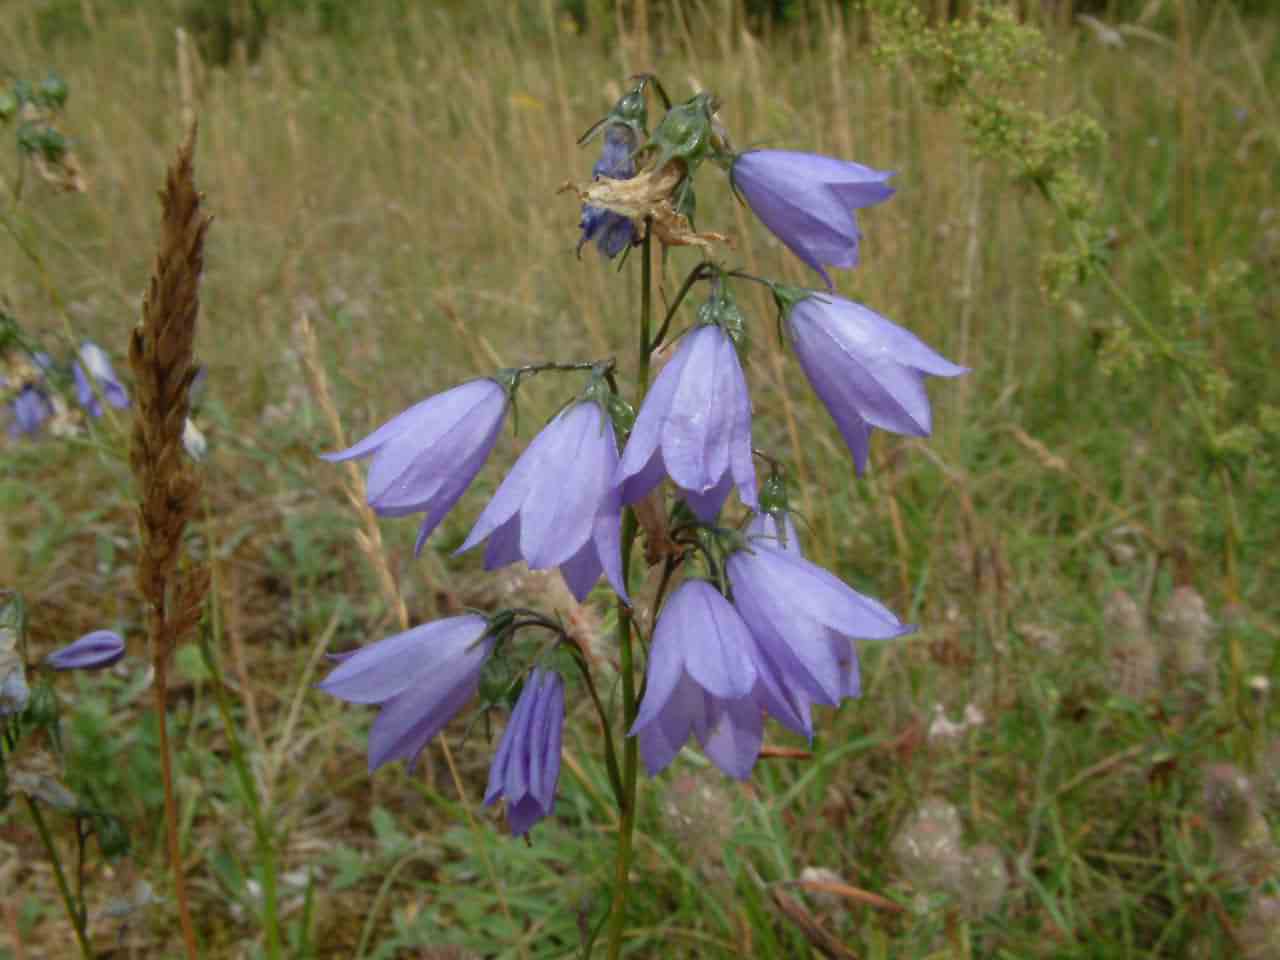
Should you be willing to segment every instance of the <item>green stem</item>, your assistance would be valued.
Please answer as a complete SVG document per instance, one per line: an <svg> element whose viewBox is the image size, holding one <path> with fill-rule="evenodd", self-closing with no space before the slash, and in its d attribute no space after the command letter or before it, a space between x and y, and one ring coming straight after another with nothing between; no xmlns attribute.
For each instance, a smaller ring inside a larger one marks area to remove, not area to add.
<svg viewBox="0 0 1280 960"><path fill-rule="evenodd" d="M30 796L25 796L26 803L54 872L56 882L62 898L67 915L72 925L83 956L88 960L93 960L94 955L88 940L81 913L76 906L65 876L53 841L38 805Z"/></svg>
<svg viewBox="0 0 1280 960"><path fill-rule="evenodd" d="M620 957L625 921L637 801L638 744L635 737L627 736L637 715L637 703L632 642L632 618L630 609L620 597L618 603L618 639L620 654L624 717L623 804L620 813L614 892L610 915L607 957L616 960ZM647 224L641 246L641 309L639 341L637 410L647 390L649 376L652 312L651 290L652 280L651 233ZM631 554L638 528L635 510L627 509L623 523L622 548L622 577L624 586L630 591L629 575Z"/></svg>
<svg viewBox="0 0 1280 960"><path fill-rule="evenodd" d="M250 772L234 722L220 670L209 642L208 631L202 628L198 633L202 659L211 676L216 701L230 749L232 762L237 774L241 790L252 817L258 857L262 866L263 924L265 929L267 957L276 960L281 956L276 884L276 860L272 830L261 806L256 785Z"/></svg>

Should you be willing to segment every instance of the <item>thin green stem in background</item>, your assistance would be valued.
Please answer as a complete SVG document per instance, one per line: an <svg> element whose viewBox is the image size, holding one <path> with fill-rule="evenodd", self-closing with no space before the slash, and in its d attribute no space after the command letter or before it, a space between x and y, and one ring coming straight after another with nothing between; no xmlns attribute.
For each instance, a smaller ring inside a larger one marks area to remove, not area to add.
<svg viewBox="0 0 1280 960"><path fill-rule="evenodd" d="M633 650L631 641L632 620L630 607L619 597L618 604L618 629L624 714L623 805L620 811L614 893L610 915L607 957L612 960L620 957L625 920L637 801L638 744L635 738L627 735L634 723L637 711ZM637 410L641 405L648 386L651 334L651 272L652 266L650 232L647 224L641 246L641 308L639 341ZM625 515L622 540L622 584L629 590L630 559L638 527L635 511L629 508Z"/></svg>
<svg viewBox="0 0 1280 960"><path fill-rule="evenodd" d="M94 955L89 943L82 912L77 906L69 887L54 843L36 801L29 796L24 797L30 814L39 834L54 873L55 878L68 918L71 922L82 954L87 960L93 960Z"/></svg>
<svg viewBox="0 0 1280 960"><path fill-rule="evenodd" d="M281 953L277 899L277 868L273 833L267 814L262 808L255 783L248 766L232 715L219 666L214 656L206 627L202 626L198 633L202 659L211 676L216 701L230 749L232 760L245 802L249 808L253 822L256 849L262 875L263 913L262 918L266 939L266 956L272 960L279 960Z"/></svg>

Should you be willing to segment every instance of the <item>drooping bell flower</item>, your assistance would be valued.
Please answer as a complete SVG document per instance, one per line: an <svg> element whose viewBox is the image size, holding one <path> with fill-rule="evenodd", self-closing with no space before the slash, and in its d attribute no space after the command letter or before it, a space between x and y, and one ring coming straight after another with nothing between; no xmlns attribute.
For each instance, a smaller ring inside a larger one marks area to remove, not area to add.
<svg viewBox="0 0 1280 960"><path fill-rule="evenodd" d="M505 797L507 822L513 836L525 835L536 822L552 814L560 767L562 733L565 711L562 677L553 670L534 668L526 681L508 722L491 765L484 803L491 806L499 797Z"/></svg>
<svg viewBox="0 0 1280 960"><path fill-rule="evenodd" d="M851 162L814 154L776 150L752 150L736 155L730 170L731 183L761 221L806 264L819 273L829 288L833 285L825 267L853 267L858 263L860 235L854 210L886 201L895 192L886 182L893 174Z"/></svg>
<svg viewBox="0 0 1280 960"><path fill-rule="evenodd" d="M103 410L90 379L96 382L107 402L117 409L127 409L130 403L127 390L118 378L107 354L102 348L90 341L85 341L78 350L78 359L71 364L76 387L77 401L92 417L101 417Z"/></svg>
<svg viewBox="0 0 1280 960"><path fill-rule="evenodd" d="M96 630L81 637L73 643L50 654L45 658L45 664L55 670L84 669L96 669L108 667L119 661L125 653L125 642L119 634L109 630Z"/></svg>
<svg viewBox="0 0 1280 960"><path fill-rule="evenodd" d="M508 389L494 379L474 379L422 401L390 420L347 450L320 456L331 462L373 456L367 477L368 503L378 515L394 517L426 513L414 549L420 553L423 544L466 490L488 458L500 432L509 403Z"/></svg>
<svg viewBox="0 0 1280 960"><path fill-rule="evenodd" d="M731 554L726 564L735 607L750 631L758 652L757 668L764 690L760 700L783 724L811 735L808 707L814 703L835 706L843 699L860 696L860 678L855 639L885 640L914 631L878 601L856 592L832 574L797 555L758 539Z"/></svg>
<svg viewBox="0 0 1280 960"><path fill-rule="evenodd" d="M630 734L638 737L641 755L651 776L669 766L691 734L696 736L708 757L723 772L738 779L748 779L762 744L763 720L761 705L751 696L758 679L752 652L753 640L737 611L710 582L688 579L675 590L664 605L656 625L649 657L645 693Z"/></svg>
<svg viewBox="0 0 1280 960"><path fill-rule="evenodd" d="M10 436L29 436L39 431L42 425L54 415L53 405L43 390L38 385L28 384L19 391L10 404L11 421L8 430Z"/></svg>
<svg viewBox="0 0 1280 960"><path fill-rule="evenodd" d="M472 698L478 689L482 667L495 645L485 618L471 613L427 623L390 636L346 656L318 687L347 702L382 706L370 730L368 765L370 773L389 761L404 759L412 769L425 746Z"/></svg>
<svg viewBox="0 0 1280 960"><path fill-rule="evenodd" d="M584 204L580 221L581 233L577 248L580 255L582 246L593 240L602 255L611 260L635 240L635 229L630 219L618 213L599 207ZM636 147L636 133L630 127L619 124L608 124L604 131L602 155L593 167L593 180L605 177L616 180L626 180L635 176L636 166L632 155Z"/></svg>
<svg viewBox="0 0 1280 960"><path fill-rule="evenodd" d="M627 598L621 570L621 506L613 481L619 460L612 422L600 403L585 398L563 411L528 445L498 489L458 552L468 551L486 539L485 568L491 570L522 559L532 570L559 568L573 596L582 602L604 571L617 594Z"/></svg>
<svg viewBox="0 0 1280 960"><path fill-rule="evenodd" d="M722 327L707 323L690 332L655 380L636 419L615 478L624 505L640 500L668 475L680 490L691 509L704 522L712 522L735 484L744 505L756 507L756 483L751 444L751 402L735 345Z"/></svg>
<svg viewBox="0 0 1280 960"><path fill-rule="evenodd" d="M874 427L909 436L928 436L932 428L931 408L924 382L925 375L955 377L968 371L944 358L914 335L859 304L837 296L781 290L779 297L786 311L786 327L800 363L813 388L834 419L852 455L858 472L864 472L868 457L870 429Z"/></svg>

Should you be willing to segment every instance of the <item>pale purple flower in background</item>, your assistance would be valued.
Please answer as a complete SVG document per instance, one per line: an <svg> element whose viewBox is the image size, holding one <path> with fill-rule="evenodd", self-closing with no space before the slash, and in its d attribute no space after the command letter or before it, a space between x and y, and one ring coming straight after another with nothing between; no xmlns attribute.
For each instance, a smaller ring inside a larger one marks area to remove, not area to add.
<svg viewBox="0 0 1280 960"><path fill-rule="evenodd" d="M382 705L370 731L368 764L370 772L388 762L402 758L413 768L424 747L476 694L483 665L493 649L494 639L488 635L488 621L480 615L467 614L424 624L386 638L343 657L341 662L318 687L347 702Z"/></svg>
<svg viewBox="0 0 1280 960"><path fill-rule="evenodd" d="M77 360L72 362L72 370L75 382L78 402L92 417L100 417L104 411L90 381L90 377L96 382L103 396L109 404L118 409L128 408L130 403L128 392L117 376L107 354L102 348L90 341L86 341L80 347Z"/></svg>
<svg viewBox="0 0 1280 960"><path fill-rule="evenodd" d="M11 421L8 430L10 437L27 436L36 433L41 427L55 413L52 404L45 392L38 385L28 384L14 397L10 404Z"/></svg>
<svg viewBox="0 0 1280 960"><path fill-rule="evenodd" d="M505 798L507 821L513 836L525 835L536 822L552 813L560 767L562 731L565 713L563 681L557 672L535 667L526 681L508 722L491 765L484 803L491 806L500 796Z"/></svg>
<svg viewBox="0 0 1280 960"><path fill-rule="evenodd" d="M757 683L757 671L752 655L753 640L737 611L709 582L689 579L670 595L657 621L649 657L645 693L630 734L638 736L641 755L651 776L667 768L692 733L697 737L709 759L725 773L738 779L748 779L762 744L763 718L761 707L751 695Z"/></svg>
<svg viewBox="0 0 1280 960"><path fill-rule="evenodd" d="M631 220L615 212L584 204L580 224L582 233L578 245L578 252L586 242L594 240L602 255L611 259L627 247L634 240L635 231ZM622 124L609 124L604 130L602 154L593 167L593 179L604 177L617 180L626 180L635 176L636 168L632 154L636 146L636 132L627 126Z"/></svg>
<svg viewBox="0 0 1280 960"><path fill-rule="evenodd" d="M575 599L583 602L603 571L617 593L627 599L621 568L621 505L612 481L620 459L611 420L598 403L584 399L563 411L533 439L505 478L458 552L465 552L488 538L484 567L490 570L522 559L534 570L558 567Z"/></svg>
<svg viewBox="0 0 1280 960"><path fill-rule="evenodd" d="M509 403L507 389L495 380L485 378L472 380L422 401L403 412L345 451L320 455L330 463L373 455L367 478L368 503L378 515L394 517L426 513L414 547L417 552L468 487L489 456L501 430Z"/></svg>
<svg viewBox="0 0 1280 960"><path fill-rule="evenodd" d="M762 539L769 545L786 551L798 556L803 556L797 531L790 512L783 510L768 512L758 512L753 515L744 532L750 538Z"/></svg>
<svg viewBox="0 0 1280 960"><path fill-rule="evenodd" d="M84 635L73 643L50 654L45 658L45 664L55 670L84 669L96 669L111 666L120 660L125 652L125 642L119 634L108 630L97 630Z"/></svg>
<svg viewBox="0 0 1280 960"><path fill-rule="evenodd" d="M834 419L852 455L859 474L866 468L871 427L912 436L928 436L932 427L931 409L924 383L925 375L956 377L968 369L950 362L909 332L859 304L837 296L818 293L800 300L788 309L787 328L800 363L813 388Z"/></svg>
<svg viewBox="0 0 1280 960"><path fill-rule="evenodd" d="M820 274L830 289L832 282L825 267L854 267L858 262L860 234L853 210L882 202L895 192L886 182L894 174L822 155L776 150L752 150L736 156L730 171L732 185L771 232L805 263Z"/></svg>
<svg viewBox="0 0 1280 960"><path fill-rule="evenodd" d="M812 735L809 706L814 703L836 706L842 699L860 696L860 676L854 639L888 639L914 631L878 601L856 592L832 574L801 557L757 539L746 548L732 553L725 565L733 593L733 602L755 641L757 671L762 681L756 692L762 704L787 726Z"/></svg>
<svg viewBox="0 0 1280 960"><path fill-rule="evenodd" d="M687 334L673 357L660 372L643 403L622 456L615 480L624 503L636 503L668 475L700 520L713 522L734 484L744 505L756 508L756 480L751 447L751 403L737 351L729 336L717 325L703 325Z"/></svg>

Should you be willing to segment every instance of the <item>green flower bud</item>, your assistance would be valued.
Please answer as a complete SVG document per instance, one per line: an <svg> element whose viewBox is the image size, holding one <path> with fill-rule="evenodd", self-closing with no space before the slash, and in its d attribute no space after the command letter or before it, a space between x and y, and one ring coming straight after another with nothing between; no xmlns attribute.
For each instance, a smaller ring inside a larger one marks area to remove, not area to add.
<svg viewBox="0 0 1280 960"><path fill-rule="evenodd" d="M642 149L647 150L657 149L658 155L654 169L662 169L673 159L683 160L688 175L692 175L700 163L711 153L713 124L714 102L711 94L701 93L682 104L672 107L664 117L648 143Z"/></svg>

